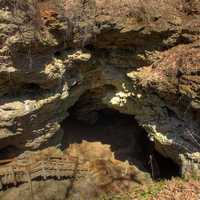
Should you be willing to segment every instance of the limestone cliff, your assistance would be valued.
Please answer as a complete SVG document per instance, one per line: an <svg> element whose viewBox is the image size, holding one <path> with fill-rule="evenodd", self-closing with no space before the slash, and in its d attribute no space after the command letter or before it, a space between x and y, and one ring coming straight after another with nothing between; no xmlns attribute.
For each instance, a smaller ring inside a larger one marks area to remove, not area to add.
<svg viewBox="0 0 200 200"><path fill-rule="evenodd" d="M155 147L163 156L171 158L180 166L182 175L193 172L197 172L200 168L199 162L200 158L200 135L199 130L200 100L200 0L114 0L26 0L0 0L0 141L0 147L3 151L9 147L13 153L59 145L62 139L63 132L60 127L60 123L69 115L68 111L85 93L90 96L84 100L90 102L80 106L78 115L84 115L103 108L112 108L127 114L134 115L140 125L144 127L150 138L155 143Z"/></svg>

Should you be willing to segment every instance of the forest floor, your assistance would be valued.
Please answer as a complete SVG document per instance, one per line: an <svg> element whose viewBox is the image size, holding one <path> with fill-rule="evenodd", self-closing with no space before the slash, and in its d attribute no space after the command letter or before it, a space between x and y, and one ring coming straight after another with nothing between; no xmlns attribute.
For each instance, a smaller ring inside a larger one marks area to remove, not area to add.
<svg viewBox="0 0 200 200"><path fill-rule="evenodd" d="M103 196L99 199L97 200L200 200L200 180L191 179L189 180L178 178L172 178L172 180L166 180L154 182L153 184L146 186L139 186L132 191L134 192L127 194L123 194L115 196L115 195L111 196L107 196L107 195Z"/></svg>

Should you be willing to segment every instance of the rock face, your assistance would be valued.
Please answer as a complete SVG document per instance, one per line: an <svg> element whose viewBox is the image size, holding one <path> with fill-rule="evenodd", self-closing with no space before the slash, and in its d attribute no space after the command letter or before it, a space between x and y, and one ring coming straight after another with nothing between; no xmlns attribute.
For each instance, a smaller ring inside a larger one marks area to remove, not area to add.
<svg viewBox="0 0 200 200"><path fill-rule="evenodd" d="M64 153L60 150L54 147L48 148L34 152L27 152L22 156L5 164L3 168L0 169L0 173L1 187L4 189L9 186L13 188L11 189L0 193L1 200L18 199L64 199L68 198L73 199L93 199L105 192L112 192L112 193L124 191L125 192L130 192L135 187L145 182L151 183L151 178L147 173L143 173L135 167L126 162L118 161L114 156L109 145L104 145L99 142L90 142L84 141L80 144L72 144ZM18 187L12 187L15 183ZM46 190L48 186L50 189ZM41 182L39 178L43 180ZM11 173L11 168L12 170L12 176Z"/></svg>
<svg viewBox="0 0 200 200"><path fill-rule="evenodd" d="M9 0L0 0L0 142L0 147L3 153L9 149L14 153L20 153L26 150L34 150L60 144L63 132L60 128L60 124L69 114L68 110L82 97L82 102L79 106L77 113L81 118L103 108L112 108L127 114L134 115L140 125L144 127L150 138L154 141L156 150L166 157L173 159L180 167L182 175L198 172L200 168L200 135L199 131L200 101L200 4L199 0L142 0L138 1L128 0L121 1L101 0L59 0Z"/></svg>

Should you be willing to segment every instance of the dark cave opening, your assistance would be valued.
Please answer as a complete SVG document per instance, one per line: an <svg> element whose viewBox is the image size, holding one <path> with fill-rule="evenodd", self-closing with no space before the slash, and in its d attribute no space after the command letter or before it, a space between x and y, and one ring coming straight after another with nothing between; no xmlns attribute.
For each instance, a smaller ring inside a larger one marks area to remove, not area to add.
<svg viewBox="0 0 200 200"><path fill-rule="evenodd" d="M155 177L152 178L156 179L171 179L172 177L176 177L180 176L180 168L174 161L169 158L167 158L163 156L157 151L154 149L153 148L153 153L151 154L155 157L156 161L157 165L158 163L158 168L159 172L157 176L155 173ZM154 166L156 165L155 163Z"/></svg>
<svg viewBox="0 0 200 200"><path fill-rule="evenodd" d="M95 115L95 119L93 123L87 122L87 117L83 120L77 119L77 112L73 106L69 111L70 117L66 118L61 124L64 131L63 148L65 149L71 144L76 143L80 143L84 140L91 142L100 142L104 144L109 144L111 147L111 149L114 153L116 159L123 161L129 161L129 163L134 165L143 171L151 174L152 178L156 180L163 179L169 179L173 177L179 176L179 166L175 164L172 160L163 156L155 150L154 145L149 139L146 132L143 127L141 127L132 115L122 114L116 110L110 109L106 109L96 110L86 114L91 116Z"/></svg>

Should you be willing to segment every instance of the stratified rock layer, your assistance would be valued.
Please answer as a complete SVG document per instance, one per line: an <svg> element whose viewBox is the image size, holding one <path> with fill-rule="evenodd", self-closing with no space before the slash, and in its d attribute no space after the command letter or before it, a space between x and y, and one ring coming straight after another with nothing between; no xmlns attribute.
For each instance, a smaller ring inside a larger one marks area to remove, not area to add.
<svg viewBox="0 0 200 200"><path fill-rule="evenodd" d="M6 150L8 148L16 152L37 149L52 145L59 145L62 137L62 131L59 124L68 116L68 109L76 103L80 97L87 92L90 106L86 102L80 109L80 116L107 107L116 109L123 113L134 115L140 125L144 126L150 138L154 141L156 149L165 156L171 158L180 166L183 174L198 172L200 155L199 111L200 107L199 77L200 65L200 2L196 0L146 0L136 1L130 0L118 1L102 0L74 1L68 0L60 1L54 0L28 1L22 0L12 1L0 0L0 7L0 95L0 148Z"/></svg>
<svg viewBox="0 0 200 200"><path fill-rule="evenodd" d="M130 165L129 163L116 160L114 154L113 154L109 145L104 145L99 142L90 142L84 141L80 144L72 144L64 153L54 147L32 153L30 152L6 164L0 168L0 181L2 189L9 187L13 189L0 192L0 197L2 200L19 199L59 199L93 199L102 194L110 193L129 192L139 184L146 183L151 183L151 179L149 175L142 172L135 167ZM39 178L43 180L42 182Z"/></svg>

